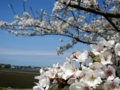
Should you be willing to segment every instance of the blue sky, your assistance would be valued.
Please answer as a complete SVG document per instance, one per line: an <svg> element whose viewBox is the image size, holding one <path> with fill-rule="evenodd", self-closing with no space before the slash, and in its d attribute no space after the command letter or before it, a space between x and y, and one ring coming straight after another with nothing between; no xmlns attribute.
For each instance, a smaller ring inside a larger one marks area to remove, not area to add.
<svg viewBox="0 0 120 90"><path fill-rule="evenodd" d="M34 66L52 66L54 62L55 63L59 62L61 65L66 59L66 57L70 55L70 54L78 49L82 52L85 47L87 47L89 50L89 46L79 43L75 45L74 44L74 48L69 50L64 53L64 55L57 56L56 51L57 47L68 44L66 43L68 42L62 42L58 41L62 38L66 41L71 39L70 38L59 36L52 36L38 37L40 36L30 37L16 36L12 34L6 33L6 31L0 29L0 63L5 63L15 65L20 65L29 66L27 65ZM0 0L0 21L9 22L10 24L13 20L14 22L14 15L11 8L7 6L9 5L7 4L12 4L16 13L17 13L21 16L23 16L23 4L22 0ZM32 6L34 12L36 11L40 12L40 9L43 9L49 13L47 14L52 14L52 9L54 6L54 4L55 0L27 0L26 5L26 11L28 11L31 15L32 17L32 14L29 7Z"/></svg>

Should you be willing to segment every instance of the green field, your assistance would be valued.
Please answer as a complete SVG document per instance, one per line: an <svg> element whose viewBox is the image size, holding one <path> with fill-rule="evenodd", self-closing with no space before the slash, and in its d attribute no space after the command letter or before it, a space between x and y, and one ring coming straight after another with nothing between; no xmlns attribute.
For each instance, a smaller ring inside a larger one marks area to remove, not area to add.
<svg viewBox="0 0 120 90"><path fill-rule="evenodd" d="M34 82L38 82L38 80L34 79L34 77L40 75L38 72L38 74L34 73L30 73L16 72L10 72L0 71L0 87L7 87L18 88L22 89L29 88L33 88L31 87L35 86Z"/></svg>
<svg viewBox="0 0 120 90"><path fill-rule="evenodd" d="M16 68L18 69L14 68L0 68L0 70L38 70L40 69L28 68Z"/></svg>

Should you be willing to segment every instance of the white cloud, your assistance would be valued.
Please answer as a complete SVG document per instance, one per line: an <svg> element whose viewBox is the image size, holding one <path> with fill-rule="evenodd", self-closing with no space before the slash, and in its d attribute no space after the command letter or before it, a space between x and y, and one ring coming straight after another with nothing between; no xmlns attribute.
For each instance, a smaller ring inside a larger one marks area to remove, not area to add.
<svg viewBox="0 0 120 90"><path fill-rule="evenodd" d="M40 51L26 50L19 50L6 48L1 48L0 46L0 55L57 55L56 52L57 51ZM65 53L66 56L67 54L67 56L71 54L69 53Z"/></svg>
<svg viewBox="0 0 120 90"><path fill-rule="evenodd" d="M61 65L66 61L66 57L67 57L72 53L67 52L66 51L64 55L57 56L56 53L56 51L39 51L23 50L19 50L7 48L4 48L0 47L0 62L3 63L7 63L13 65L24 65L28 66L26 65L37 66L52 66L52 65L57 63L58 61Z"/></svg>

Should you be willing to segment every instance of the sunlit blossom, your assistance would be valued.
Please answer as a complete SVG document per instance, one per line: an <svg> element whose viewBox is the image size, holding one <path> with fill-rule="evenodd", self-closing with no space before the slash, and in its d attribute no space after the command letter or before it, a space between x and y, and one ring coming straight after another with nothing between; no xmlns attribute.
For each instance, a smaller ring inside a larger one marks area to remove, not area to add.
<svg viewBox="0 0 120 90"><path fill-rule="evenodd" d="M120 44L118 42L115 46L115 51L116 55L119 55L120 57Z"/></svg>
<svg viewBox="0 0 120 90"><path fill-rule="evenodd" d="M105 73L107 77L107 80L113 80L114 79L116 75L115 74L115 69L111 66L109 65L107 69L106 67Z"/></svg>
<svg viewBox="0 0 120 90"><path fill-rule="evenodd" d="M107 50L107 48L104 48L104 44L103 43L99 43L96 45L91 45L92 52L96 55L99 55Z"/></svg>
<svg viewBox="0 0 120 90"><path fill-rule="evenodd" d="M65 64L62 66L61 67L61 68L65 74L61 77L66 80L75 73L75 71L76 67L74 63L70 64Z"/></svg>
<svg viewBox="0 0 120 90"><path fill-rule="evenodd" d="M112 81L106 81L106 83L104 85L105 89L108 90L108 89L113 90L119 90L120 88L119 83L120 85L120 79L118 78L116 78Z"/></svg>
<svg viewBox="0 0 120 90"><path fill-rule="evenodd" d="M111 58L112 60L112 54L109 52L105 52L100 55L101 59L101 63L104 65L109 64L113 64Z"/></svg>
<svg viewBox="0 0 120 90"><path fill-rule="evenodd" d="M71 90L93 90L87 83L83 82L75 82L77 83L73 83L69 88Z"/></svg>

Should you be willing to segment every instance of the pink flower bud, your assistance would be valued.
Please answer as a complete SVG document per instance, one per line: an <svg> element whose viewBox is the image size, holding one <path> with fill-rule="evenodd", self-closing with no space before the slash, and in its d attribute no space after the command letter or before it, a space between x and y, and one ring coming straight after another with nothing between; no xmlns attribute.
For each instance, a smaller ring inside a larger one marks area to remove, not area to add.
<svg viewBox="0 0 120 90"><path fill-rule="evenodd" d="M58 80L56 79L54 79L52 83L55 84L57 84Z"/></svg>

